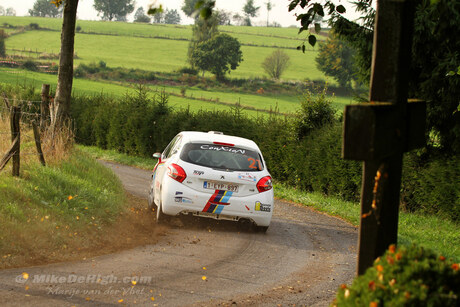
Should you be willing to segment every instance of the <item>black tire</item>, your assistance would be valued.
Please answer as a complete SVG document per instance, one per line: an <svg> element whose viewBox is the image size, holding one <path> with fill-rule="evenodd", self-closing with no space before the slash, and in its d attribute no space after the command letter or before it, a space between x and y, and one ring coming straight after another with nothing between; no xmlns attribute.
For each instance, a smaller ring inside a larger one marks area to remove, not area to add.
<svg viewBox="0 0 460 307"><path fill-rule="evenodd" d="M155 205L154 200L153 189L150 189L148 199L148 209L149 213L154 212L157 208L156 203Z"/></svg>
<svg viewBox="0 0 460 307"><path fill-rule="evenodd" d="M156 210L156 223L159 224L164 224L168 222L169 220L169 216L163 213L161 203L160 204Z"/></svg>
<svg viewBox="0 0 460 307"><path fill-rule="evenodd" d="M270 226L256 226L255 228L256 232L262 233L266 233L269 227Z"/></svg>

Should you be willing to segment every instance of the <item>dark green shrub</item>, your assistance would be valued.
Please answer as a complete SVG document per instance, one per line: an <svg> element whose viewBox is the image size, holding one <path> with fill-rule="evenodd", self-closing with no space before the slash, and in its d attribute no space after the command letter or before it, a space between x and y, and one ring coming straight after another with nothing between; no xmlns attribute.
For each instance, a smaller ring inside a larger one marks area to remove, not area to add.
<svg viewBox="0 0 460 307"><path fill-rule="evenodd" d="M35 23L30 23L29 26L30 29L33 30L39 30L40 28L39 24Z"/></svg>
<svg viewBox="0 0 460 307"><path fill-rule="evenodd" d="M32 71L38 71L38 67L36 63L34 61L28 60L29 61L25 61L22 66L26 69Z"/></svg>
<svg viewBox="0 0 460 307"><path fill-rule="evenodd" d="M460 221L460 157L456 156L448 157L440 156L430 161L425 161L421 158L417 156L417 152L405 154L403 171L402 188L401 198L404 209L411 212L420 211L430 214L440 214L447 218L456 221Z"/></svg>
<svg viewBox="0 0 460 307"><path fill-rule="evenodd" d="M431 251L421 247L413 246L409 248L402 247L397 249L391 245L385 255L375 261L373 267L369 268L364 275L357 277L350 286L342 285L339 289L336 299L332 305L339 306L460 306L460 301L459 291L460 287L460 277L459 264L446 259L442 256L437 255Z"/></svg>
<svg viewBox="0 0 460 307"><path fill-rule="evenodd" d="M76 32L80 32L82 29L80 25L77 25L76 28Z"/></svg>
<svg viewBox="0 0 460 307"><path fill-rule="evenodd" d="M193 68L188 67L184 67L182 68L178 71L178 72L182 74L196 75L198 74L198 70Z"/></svg>
<svg viewBox="0 0 460 307"><path fill-rule="evenodd" d="M302 139L311 132L333 122L335 118L335 110L331 104L331 98L327 94L327 85L322 90L316 89L316 92L306 89L302 95L301 100L301 109L296 122L296 132L298 139Z"/></svg>

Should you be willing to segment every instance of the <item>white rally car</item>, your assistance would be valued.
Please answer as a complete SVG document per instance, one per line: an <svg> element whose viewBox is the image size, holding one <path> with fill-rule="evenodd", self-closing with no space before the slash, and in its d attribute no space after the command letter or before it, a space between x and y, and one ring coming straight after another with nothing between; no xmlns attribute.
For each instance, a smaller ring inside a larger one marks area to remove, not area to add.
<svg viewBox="0 0 460 307"><path fill-rule="evenodd" d="M273 214L274 197L271 178L260 150L253 141L243 138L224 135L219 132L182 132L175 136L163 152L154 154L159 160L153 171L148 201L150 209L156 211L158 223L170 216L184 214L236 221L252 221L259 231L264 231L268 229Z"/></svg>

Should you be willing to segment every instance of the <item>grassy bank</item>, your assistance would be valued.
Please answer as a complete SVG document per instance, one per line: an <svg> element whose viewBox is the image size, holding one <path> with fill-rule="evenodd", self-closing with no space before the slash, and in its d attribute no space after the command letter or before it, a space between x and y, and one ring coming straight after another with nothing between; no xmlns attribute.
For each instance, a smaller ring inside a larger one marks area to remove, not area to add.
<svg viewBox="0 0 460 307"><path fill-rule="evenodd" d="M413 243L429 248L449 258L450 257L456 261L460 261L460 225L449 220L444 219L434 215L426 215L411 213L400 212L399 219L399 228L398 243L405 245L409 245ZM276 197L313 207L317 210L343 219L356 226L359 226L360 214L360 203L348 202L332 197L327 197L319 193L309 193L297 190L282 184L275 184L275 193Z"/></svg>
<svg viewBox="0 0 460 307"><path fill-rule="evenodd" d="M67 259L72 255L95 248L103 242L107 231L125 210L125 193L117 177L109 170L81 151L56 142L52 145L49 139L44 138L44 157L48 164L45 168L38 163L31 131L24 124L22 128L21 159L20 177L12 177L11 172L11 162L0 174L0 268L36 264ZM9 135L2 133L0 137L0 153L5 152L10 143ZM8 130L8 123L1 119L0 131L4 132Z"/></svg>

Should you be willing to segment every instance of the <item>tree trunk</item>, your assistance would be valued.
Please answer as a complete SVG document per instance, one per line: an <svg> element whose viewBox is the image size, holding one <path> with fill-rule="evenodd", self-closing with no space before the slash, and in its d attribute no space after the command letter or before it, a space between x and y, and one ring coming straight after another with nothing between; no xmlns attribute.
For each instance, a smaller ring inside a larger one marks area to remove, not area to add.
<svg viewBox="0 0 460 307"><path fill-rule="evenodd" d="M53 112L52 117L52 124L53 130L59 127L69 118L70 108L70 103L73 79L73 67L74 45L75 30L77 6L78 6L78 0L66 0L65 3L63 13L63 22L61 34L61 43L60 58L58 76L58 80L55 98L52 108Z"/></svg>

